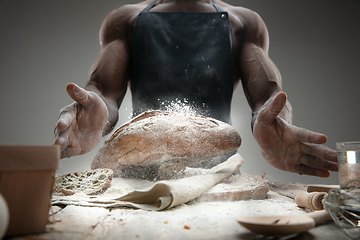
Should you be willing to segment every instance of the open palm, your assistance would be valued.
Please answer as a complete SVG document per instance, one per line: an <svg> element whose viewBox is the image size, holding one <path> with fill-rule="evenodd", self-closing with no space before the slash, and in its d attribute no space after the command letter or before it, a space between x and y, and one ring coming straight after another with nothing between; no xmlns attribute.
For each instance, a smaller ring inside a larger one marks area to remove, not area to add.
<svg viewBox="0 0 360 240"><path fill-rule="evenodd" d="M263 157L273 166L281 170L322 177L329 177L331 171L337 171L337 155L335 151L323 145L328 140L324 134L313 132L304 128L300 128L288 123L278 115L284 107L286 102L286 93L280 92L271 100L265 104L263 108L259 112L257 118L254 123L253 132L254 136L258 143L261 149Z"/></svg>
<svg viewBox="0 0 360 240"><path fill-rule="evenodd" d="M69 95L75 102L67 106L62 109L55 130L55 138L56 136L55 144L61 145L61 158L63 158L86 153L93 149L100 141L102 137L102 132L108 117L107 107L101 98L95 93L83 89L74 84L67 84L67 91Z"/></svg>

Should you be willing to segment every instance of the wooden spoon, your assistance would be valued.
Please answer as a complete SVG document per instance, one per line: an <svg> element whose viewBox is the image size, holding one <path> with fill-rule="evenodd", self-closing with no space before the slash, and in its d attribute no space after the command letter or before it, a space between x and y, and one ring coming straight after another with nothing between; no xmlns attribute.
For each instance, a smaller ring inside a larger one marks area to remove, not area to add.
<svg viewBox="0 0 360 240"><path fill-rule="evenodd" d="M251 216L238 218L237 221L243 226L253 232L259 234L263 235L282 236L294 234L299 233L310 230L315 227L315 225L320 223L331 219L331 217L326 210L322 210L300 215L278 216Z"/></svg>

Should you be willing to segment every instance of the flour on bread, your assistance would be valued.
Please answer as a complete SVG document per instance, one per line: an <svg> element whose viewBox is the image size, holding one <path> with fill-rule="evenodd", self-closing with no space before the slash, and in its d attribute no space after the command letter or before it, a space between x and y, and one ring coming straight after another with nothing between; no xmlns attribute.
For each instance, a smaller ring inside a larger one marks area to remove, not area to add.
<svg viewBox="0 0 360 240"><path fill-rule="evenodd" d="M113 169L115 173L125 170L134 166L143 166L160 165L166 162L179 162L185 166L190 166L227 153L235 150L241 145L241 138L237 131L230 125L212 118L180 113L164 111L149 111L140 115L118 128L99 150L91 164L91 168L108 168Z"/></svg>

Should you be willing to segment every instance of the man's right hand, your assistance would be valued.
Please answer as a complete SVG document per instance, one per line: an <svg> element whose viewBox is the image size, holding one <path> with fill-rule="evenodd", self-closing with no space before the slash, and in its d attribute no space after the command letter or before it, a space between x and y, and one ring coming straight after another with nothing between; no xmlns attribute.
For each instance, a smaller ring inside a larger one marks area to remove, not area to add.
<svg viewBox="0 0 360 240"><path fill-rule="evenodd" d="M54 132L56 140L54 144L61 145L61 158L84 154L92 150L101 140L103 129L108 119L108 110L104 101L95 93L84 89L72 83L67 85L66 89L69 95L75 102L66 106L60 110L60 115L56 126Z"/></svg>

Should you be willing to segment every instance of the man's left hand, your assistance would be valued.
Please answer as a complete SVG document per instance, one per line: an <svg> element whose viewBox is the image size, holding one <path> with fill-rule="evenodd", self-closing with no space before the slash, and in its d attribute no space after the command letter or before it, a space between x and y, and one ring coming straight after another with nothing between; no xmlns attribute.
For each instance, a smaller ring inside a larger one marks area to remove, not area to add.
<svg viewBox="0 0 360 240"><path fill-rule="evenodd" d="M288 123L279 116L286 103L287 96L284 92L280 92L276 96L269 100L259 112L253 127L253 132L254 136L261 148L263 157L272 165L277 168L286 171L321 177L330 177L330 171L338 171L337 160L337 152L323 145L328 140L324 134L313 132L304 128L300 128Z"/></svg>

